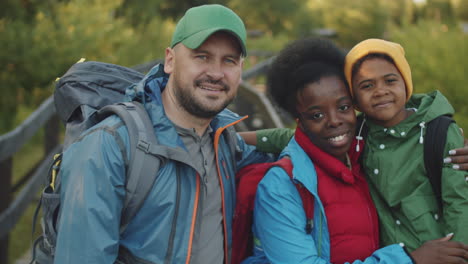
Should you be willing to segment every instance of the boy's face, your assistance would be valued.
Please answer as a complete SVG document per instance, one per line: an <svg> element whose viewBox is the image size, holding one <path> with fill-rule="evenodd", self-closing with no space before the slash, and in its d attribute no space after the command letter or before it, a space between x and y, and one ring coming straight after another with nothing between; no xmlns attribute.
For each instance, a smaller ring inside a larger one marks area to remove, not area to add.
<svg viewBox="0 0 468 264"><path fill-rule="evenodd" d="M390 62L384 59L378 58L373 58L364 61L357 72L353 77L353 91L357 106L370 119L377 124L386 127L391 127L397 125L406 118L405 106L406 100L406 88L405 83L398 69Z"/></svg>
<svg viewBox="0 0 468 264"><path fill-rule="evenodd" d="M340 160L345 162L347 150L348 151L355 133L356 118L352 103L352 99L347 88L342 80L335 76L321 78L318 82L310 83L300 92L297 95L297 108L300 118L299 124L313 143L318 147Z"/></svg>

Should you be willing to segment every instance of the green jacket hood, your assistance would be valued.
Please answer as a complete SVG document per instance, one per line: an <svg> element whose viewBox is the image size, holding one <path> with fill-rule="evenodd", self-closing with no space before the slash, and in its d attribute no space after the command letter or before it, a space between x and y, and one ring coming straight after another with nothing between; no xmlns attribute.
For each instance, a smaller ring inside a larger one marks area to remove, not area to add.
<svg viewBox="0 0 468 264"><path fill-rule="evenodd" d="M415 119L420 121L429 122L439 116L444 115L454 115L454 109L444 95L440 92L436 90L436 91L426 94L416 94L412 96L405 106L408 108L413 108L417 109L416 113L411 116L410 119Z"/></svg>

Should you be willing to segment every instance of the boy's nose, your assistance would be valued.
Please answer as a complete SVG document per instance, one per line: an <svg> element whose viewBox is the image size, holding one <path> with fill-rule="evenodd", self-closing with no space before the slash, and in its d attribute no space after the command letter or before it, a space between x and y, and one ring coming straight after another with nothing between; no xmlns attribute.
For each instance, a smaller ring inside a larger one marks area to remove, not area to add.
<svg viewBox="0 0 468 264"><path fill-rule="evenodd" d="M383 96L388 94L389 93L388 89L384 86L382 85L378 85L375 90L374 95L375 96Z"/></svg>

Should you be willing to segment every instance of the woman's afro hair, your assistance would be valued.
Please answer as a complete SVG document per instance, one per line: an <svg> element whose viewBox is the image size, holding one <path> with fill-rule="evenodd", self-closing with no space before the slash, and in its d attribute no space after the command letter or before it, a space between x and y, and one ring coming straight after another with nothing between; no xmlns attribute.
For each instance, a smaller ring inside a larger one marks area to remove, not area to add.
<svg viewBox="0 0 468 264"><path fill-rule="evenodd" d="M331 41L323 38L305 38L293 42L286 46L278 55L271 64L267 74L267 83L268 91L279 106L286 110L295 117L297 117L296 108L296 104L297 94L308 84L319 81L322 77L337 76L346 84L346 80L343 73L344 67L345 53Z"/></svg>

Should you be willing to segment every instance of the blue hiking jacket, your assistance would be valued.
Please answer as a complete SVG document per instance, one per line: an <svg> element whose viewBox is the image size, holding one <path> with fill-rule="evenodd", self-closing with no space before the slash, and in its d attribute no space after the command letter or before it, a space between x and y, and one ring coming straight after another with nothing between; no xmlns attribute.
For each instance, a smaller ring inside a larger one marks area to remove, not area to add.
<svg viewBox="0 0 468 264"><path fill-rule="evenodd" d="M172 123L165 114L161 99L161 93L167 83L168 78L161 65L153 68L141 82L127 89L128 100L137 99L143 103L152 121L155 134L160 144L172 149L185 150L183 155L168 155L164 163L157 173L156 181L143 205L122 234L119 233L120 219L125 194L126 162L130 157L128 133L121 120L115 116L111 116L88 130L64 152L60 174L62 183L60 219L55 263L66 264L83 263L91 264L115 263L120 250L124 249L132 255L132 263L190 263L193 234L196 233L201 179L191 164L191 160ZM232 218L235 205L235 173L237 169L251 163L270 161L269 157L254 151L235 132L232 126L244 118L226 109L217 115L210 124L214 132L213 140L222 196L222 204L225 258L227 263L230 254Z"/></svg>
<svg viewBox="0 0 468 264"><path fill-rule="evenodd" d="M326 216L317 189L317 177L313 163L293 137L280 156L290 156L293 166L293 174L294 180L299 182L314 195L314 216L312 234L307 234L304 230L306 217L300 196L295 185L285 171L278 167L274 167L268 171L258 186L255 203L253 231L254 235L254 255L243 262L243 264L263 263L314 264L330 263L330 242ZM408 264L413 263L402 247L395 244L380 249L364 260L356 260L352 263L377 264L389 263L400 264Z"/></svg>

